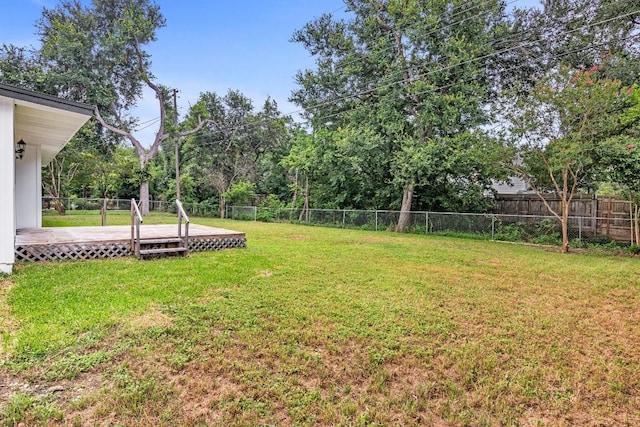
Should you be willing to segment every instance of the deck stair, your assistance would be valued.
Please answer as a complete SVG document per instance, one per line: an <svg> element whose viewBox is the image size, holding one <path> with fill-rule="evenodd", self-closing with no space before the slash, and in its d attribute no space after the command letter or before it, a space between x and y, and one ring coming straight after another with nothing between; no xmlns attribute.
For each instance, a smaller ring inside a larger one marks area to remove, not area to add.
<svg viewBox="0 0 640 427"><path fill-rule="evenodd" d="M135 255L139 259L145 259L158 258L170 256L188 256L189 250L189 219L180 201L176 199L176 204L178 215L178 224L177 237L165 238L149 238L145 239L140 237L140 226L143 220L136 202L133 198L131 201L131 247ZM185 223L183 236L182 220L184 220Z"/></svg>
<svg viewBox="0 0 640 427"><path fill-rule="evenodd" d="M179 238L167 238L165 239L140 239L140 249L138 258L141 259L155 258L169 256L186 256L188 252L187 248L183 244L183 240Z"/></svg>

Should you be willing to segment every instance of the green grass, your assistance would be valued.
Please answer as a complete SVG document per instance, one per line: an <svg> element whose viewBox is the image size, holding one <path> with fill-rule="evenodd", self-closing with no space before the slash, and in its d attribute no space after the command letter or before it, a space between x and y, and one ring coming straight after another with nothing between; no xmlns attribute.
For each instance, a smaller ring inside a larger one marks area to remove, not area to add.
<svg viewBox="0 0 640 427"><path fill-rule="evenodd" d="M65 215L61 216L54 210L43 211L43 227L62 227L85 226L101 226L101 216L99 211L71 210L67 211ZM119 211L107 211L107 225L129 225L131 222L130 212L121 210ZM145 224L171 223L177 222L177 217L171 214L159 213L154 212L151 216L145 217L142 222Z"/></svg>
<svg viewBox="0 0 640 427"><path fill-rule="evenodd" d="M5 390L6 402L0 405L0 423L92 425L98 421L124 425L572 425L640 425L640 266L637 258L591 253L563 255L527 246L433 236L423 236L197 218L193 222L245 231L248 249L193 254L189 257L143 262L132 259L19 265L0 289L0 312L4 361L0 369L0 382L26 384L29 392ZM45 218L46 225L99 225L96 213ZM41 392L61 383L65 389L45 399ZM110 223L128 223L128 213L109 215ZM175 218L156 215L146 222L174 222Z"/></svg>

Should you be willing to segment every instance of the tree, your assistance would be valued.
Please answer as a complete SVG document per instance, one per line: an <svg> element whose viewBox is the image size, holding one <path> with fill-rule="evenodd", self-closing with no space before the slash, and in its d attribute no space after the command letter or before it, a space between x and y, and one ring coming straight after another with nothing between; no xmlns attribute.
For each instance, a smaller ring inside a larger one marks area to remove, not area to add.
<svg viewBox="0 0 640 427"><path fill-rule="evenodd" d="M637 126L640 122L640 93L637 86L632 86L625 90L628 107L619 117L620 123L624 130L622 134L610 138L602 145L602 155L603 163L608 165L605 169L605 177L622 188L625 196L630 202L632 225L631 242L640 245L640 146L639 142L640 130Z"/></svg>
<svg viewBox="0 0 640 427"><path fill-rule="evenodd" d="M148 163L156 154L162 142L173 134L184 136L197 132L205 123L201 120L191 129L178 132L167 117L167 89L155 82L150 70L151 64L149 55L142 47L156 39L156 31L166 24L158 6L151 0L92 0L91 6L85 6L78 1L64 1L52 9L44 9L42 19L37 23L42 44L40 57L57 77L58 92L97 105L95 112L97 120L108 130L126 139L136 148L141 174L146 177L140 181L141 210L144 216L149 214L149 176L147 168ZM142 95L142 91L145 86L153 91L157 99L160 119L154 140L147 147L133 135L138 120L129 113Z"/></svg>
<svg viewBox="0 0 640 427"><path fill-rule="evenodd" d="M604 148L606 161L610 166L607 171L607 175L611 181L621 186L624 194L630 203L632 225L631 242L640 245L640 149L637 136L623 135L609 140Z"/></svg>
<svg viewBox="0 0 640 427"><path fill-rule="evenodd" d="M378 152L376 170L380 170L378 185L391 184L399 194L401 214L396 230L401 232L408 223L415 200L438 185L429 181L429 169L443 160L433 156L450 154L447 147L467 137L469 142L481 141L475 133L490 117L484 106L489 100L489 84L485 78L488 72L482 59L493 50L492 41L501 28L504 5L497 0L470 7L467 2L455 0L439 0L431 2L390 0L382 1L351 0L346 3L353 17L350 21L335 20L331 15L324 15L295 33L292 40L303 44L317 59L317 70L300 72L296 78L301 88L293 93L292 100L303 108L316 131L325 128L360 136L359 143L374 147ZM450 169L444 181L462 183L468 171ZM466 155L464 150L456 153L458 157ZM444 163L452 163L448 157Z"/></svg>
<svg viewBox="0 0 640 427"><path fill-rule="evenodd" d="M569 240L568 231L571 202L577 191L593 186L599 173L606 169L607 165L603 160L602 151L603 143L623 131L624 127L618 118L627 109L628 95L620 81L600 77L599 67L595 66L585 71L577 71L564 67L540 81L515 115L511 117L514 133L523 138L518 161L514 167L516 172L527 181L549 210L561 223L563 244L562 252L569 252ZM556 196L561 200L558 208L551 205L548 200L550 195Z"/></svg>
<svg viewBox="0 0 640 427"><path fill-rule="evenodd" d="M256 113L251 100L237 90L229 90L225 96L221 97L215 93L207 92L201 94L197 103L192 106L183 125L189 126L200 117L206 117L206 124L199 134L193 135L185 140L185 170L214 189L219 198L220 216L224 217L226 200L224 196L233 185L242 181L255 184L260 180L258 175L262 159L269 153L273 153L289 142L286 129L287 119L281 117L274 100L267 99L262 110Z"/></svg>

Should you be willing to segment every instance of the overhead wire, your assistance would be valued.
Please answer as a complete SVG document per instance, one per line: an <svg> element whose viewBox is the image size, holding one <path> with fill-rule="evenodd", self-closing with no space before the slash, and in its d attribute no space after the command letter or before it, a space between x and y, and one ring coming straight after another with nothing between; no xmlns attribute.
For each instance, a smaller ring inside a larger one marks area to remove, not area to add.
<svg viewBox="0 0 640 427"><path fill-rule="evenodd" d="M443 26L439 27L438 26L444 18L441 18L431 25L433 29L421 36L426 37L435 33L435 32L443 30L462 23L470 19L476 18L474 16L470 16L463 19L457 20ZM472 6L465 4L465 7L453 14L447 18L451 19L461 14L470 12L477 8L478 6L491 3L496 0L480 0L478 3ZM361 58L357 58L350 61L345 61L337 63L336 66L343 69L360 62ZM406 31L421 23L419 20L413 23L398 29L400 31ZM393 44L377 51L378 54L390 51L396 48ZM520 0L510 0L504 5L507 6ZM490 11L488 9L484 9L479 14Z"/></svg>
<svg viewBox="0 0 640 427"><path fill-rule="evenodd" d="M607 42L594 44L592 43L580 47L574 50L550 56L551 58L558 59L581 51L588 47L594 47L607 46ZM362 105L349 109L321 116L317 119L323 119L325 120L333 118L337 116L355 111L368 107L367 105ZM462 82L456 82L445 85L442 85L437 87L413 93L417 95L423 95L446 89L452 87L461 83ZM505 72L514 71L522 67L524 65L519 65L505 69ZM627 37L621 40L624 41L636 38L640 38L640 34ZM463 81L468 83L471 79L463 80ZM482 77L482 74L475 77L478 78ZM306 122L311 123L308 119Z"/></svg>
<svg viewBox="0 0 640 427"><path fill-rule="evenodd" d="M502 54L529 46L536 42L536 40L532 40L523 43L517 46L505 48L482 56L473 58L462 62L421 73L412 76L414 79L423 78L432 74L450 70L457 67L486 59ZM326 101L320 102L296 111L290 114L295 114L306 111L311 108L316 108L342 101L359 96L366 95L380 89L384 89L403 82L404 79L394 81L376 86L369 89L353 94L346 95L341 97ZM640 10L631 12L601 21L593 23L564 32L566 34L572 33L583 29L610 22L614 20L640 13Z"/></svg>
<svg viewBox="0 0 640 427"><path fill-rule="evenodd" d="M466 21L474 17L466 17L466 18L452 22L442 27L437 27L437 24L441 22L440 20L433 24L433 29L424 35L430 35L434 33ZM468 7L453 14L450 18L458 15L464 12L468 12L483 4L488 4L494 0L480 0L476 5L470 8ZM283 114L284 117L288 117L305 112L306 108L302 108ZM344 68L349 65L358 62L355 60L340 63L341 67ZM235 128L240 128L248 126L253 126L258 125L260 121L249 124L244 124ZM321 106L327 103L333 102L335 100L328 100L313 106ZM420 22L416 22L402 29L405 30L418 24ZM506 6L520 0L510 0L504 5ZM395 46L389 46L389 48L381 50L381 52L393 49ZM511 36L499 40L502 41L508 40L515 37ZM486 12L490 9L485 9L482 13ZM228 128L226 129L234 130L234 128ZM344 9L344 7L337 9L338 10ZM356 94L352 96L357 96L361 94ZM334 13L335 11L329 13Z"/></svg>
<svg viewBox="0 0 640 427"><path fill-rule="evenodd" d="M403 82L403 79L402 79L374 86L366 90L320 102L293 111L282 115L284 117L288 117L308 111L308 110L343 101L371 93L378 90L387 88ZM446 71L460 66L487 59L492 57L521 49L538 41L536 40L528 40L516 46L513 46L462 62L448 66L435 69L424 73L420 73L413 76L415 78L422 78L434 73ZM563 34L568 34L588 28L614 21L614 20L640 13L640 9L596 22L589 23L571 30L564 31ZM590 43L575 50L556 55L553 55L549 58L558 58L582 51L587 48L590 48L607 45L607 42L597 44ZM325 120L360 109L365 107L365 105L314 118L314 120ZM424 91L412 93L415 95L420 95L445 89L461 83L461 81L456 82L428 89ZM251 123L229 128L227 130L235 130L250 127L254 127L260 124L261 120ZM512 71L524 66L523 64L503 71ZM504 37L504 40L513 39L517 36ZM633 35L623 40L630 39L639 35ZM306 120L300 123L310 123L312 120Z"/></svg>
<svg viewBox="0 0 640 427"><path fill-rule="evenodd" d="M160 117L157 118L152 120L147 124L145 126L139 127L134 130L135 132L139 132L152 126L160 122Z"/></svg>

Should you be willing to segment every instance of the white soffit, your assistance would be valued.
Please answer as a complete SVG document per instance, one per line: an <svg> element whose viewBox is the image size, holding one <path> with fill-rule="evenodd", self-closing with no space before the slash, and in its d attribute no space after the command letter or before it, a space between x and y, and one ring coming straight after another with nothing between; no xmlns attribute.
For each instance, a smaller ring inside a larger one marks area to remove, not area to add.
<svg viewBox="0 0 640 427"><path fill-rule="evenodd" d="M17 141L21 139L25 141L28 150L30 145L41 145L42 165L48 164L53 158L75 134L84 123L88 120L88 116L81 114L18 100L16 100L14 127L15 137Z"/></svg>
<svg viewBox="0 0 640 427"><path fill-rule="evenodd" d="M53 158L75 134L79 129L93 114L93 107L87 105L32 91L0 83L0 97L12 99L15 105L14 116L14 128L15 142L22 139L27 145L27 151L30 145L41 145L42 165L50 162Z"/></svg>

